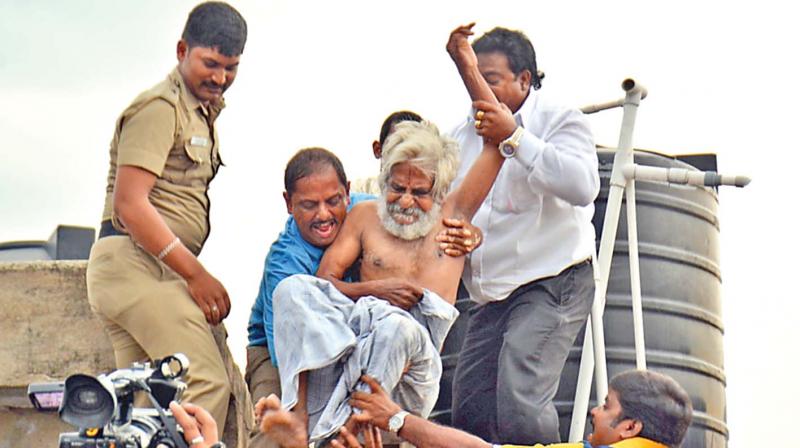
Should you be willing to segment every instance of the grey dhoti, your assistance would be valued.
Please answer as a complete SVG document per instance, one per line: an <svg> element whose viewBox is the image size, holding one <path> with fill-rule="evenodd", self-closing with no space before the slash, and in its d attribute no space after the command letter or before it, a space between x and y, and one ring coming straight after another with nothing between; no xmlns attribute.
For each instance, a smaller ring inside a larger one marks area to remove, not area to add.
<svg viewBox="0 0 800 448"><path fill-rule="evenodd" d="M363 373L374 377L401 407L423 418L429 415L437 399L442 368L439 352L447 334L459 311L435 294L426 290L420 302L407 311L392 305L388 302L371 296L360 298L355 302L340 292L328 281L308 275L296 275L283 279L273 293L275 348L282 388L282 405L289 410L296 405L300 372L308 371L307 405L309 416L309 438L313 441L326 437L342 426L353 412L348 402L350 394L355 390L369 391L368 386L359 380Z"/></svg>

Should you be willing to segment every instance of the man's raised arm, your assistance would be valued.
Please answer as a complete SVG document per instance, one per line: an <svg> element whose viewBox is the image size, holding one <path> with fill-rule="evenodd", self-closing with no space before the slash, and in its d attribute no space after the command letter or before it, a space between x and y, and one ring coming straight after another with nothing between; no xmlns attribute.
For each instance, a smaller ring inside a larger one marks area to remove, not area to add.
<svg viewBox="0 0 800 448"><path fill-rule="evenodd" d="M447 199L450 209L454 216L470 221L490 190L505 159L499 154L498 143L502 140L481 134L481 126L497 121L500 115L505 112L510 112L507 107L499 102L478 69L477 57L468 40L474 23L458 27L451 32L446 48L454 62L473 101L473 107L476 111L475 124L479 134L484 137L484 149L476 160L457 189ZM508 133L510 135L514 131L513 127Z"/></svg>
<svg viewBox="0 0 800 448"><path fill-rule="evenodd" d="M451 32L446 48L448 52L455 64L472 100L475 101L482 100L497 103L499 102L480 72L478 68L477 57L468 40L469 36L473 35L472 28L475 24L474 22L467 25L463 25L458 27Z"/></svg>

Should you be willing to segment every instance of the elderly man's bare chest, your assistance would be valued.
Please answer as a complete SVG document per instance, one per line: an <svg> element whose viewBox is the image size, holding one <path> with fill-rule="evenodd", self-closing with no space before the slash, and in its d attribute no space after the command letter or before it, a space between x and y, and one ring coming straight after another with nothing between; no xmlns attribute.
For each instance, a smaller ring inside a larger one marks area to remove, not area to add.
<svg viewBox="0 0 800 448"><path fill-rule="evenodd" d="M362 251L362 268L379 278L392 277L405 277L418 275L424 272L428 268L439 264L446 259L432 236L433 232L426 237L410 241L400 239L383 232L377 231L366 236L363 242Z"/></svg>

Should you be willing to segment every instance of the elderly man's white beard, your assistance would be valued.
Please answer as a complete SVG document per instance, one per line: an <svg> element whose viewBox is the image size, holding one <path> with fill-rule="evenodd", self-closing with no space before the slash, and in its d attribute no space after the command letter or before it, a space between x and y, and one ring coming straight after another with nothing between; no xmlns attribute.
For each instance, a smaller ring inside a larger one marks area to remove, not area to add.
<svg viewBox="0 0 800 448"><path fill-rule="evenodd" d="M399 207L396 203L388 204L384 193L378 200L378 215L385 229L391 234L399 238L406 240L414 240L426 236L438 221L440 217L441 205L436 202L428 212L424 212L419 207L414 207L406 209ZM409 215L418 217L416 221L410 224L400 224L393 219L393 215L409 216Z"/></svg>

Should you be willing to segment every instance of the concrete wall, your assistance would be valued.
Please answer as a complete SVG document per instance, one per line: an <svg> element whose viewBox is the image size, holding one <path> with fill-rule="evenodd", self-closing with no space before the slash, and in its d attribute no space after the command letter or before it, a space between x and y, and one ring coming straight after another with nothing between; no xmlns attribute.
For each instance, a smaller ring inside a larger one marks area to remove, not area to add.
<svg viewBox="0 0 800 448"><path fill-rule="evenodd" d="M0 262L0 343L0 441L0 448L7 448L56 445L61 432L75 430L59 420L55 413L39 413L33 409L26 394L29 383L63 381L67 376L77 373L96 374L113 370L115 366L112 348L100 322L92 314L86 296L85 275L86 261L39 261L35 262ZM252 420L252 406L240 373L227 347L225 329L221 326L213 330L233 385L231 408L223 439L231 447L244 447Z"/></svg>
<svg viewBox="0 0 800 448"><path fill-rule="evenodd" d="M3 342L0 348L0 386L4 389L11 388L26 388L30 382L58 381L73 373L86 373L107 371L114 368L113 352L101 324L92 314L86 298L85 273L86 261L45 261L41 262L0 263L0 308L3 312L0 316L0 332Z"/></svg>

